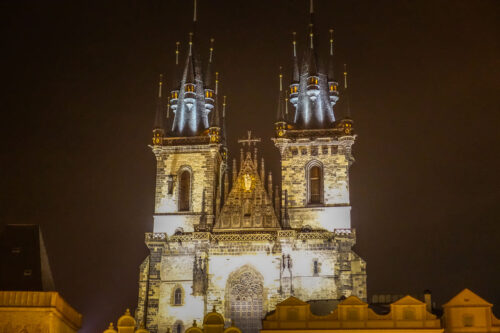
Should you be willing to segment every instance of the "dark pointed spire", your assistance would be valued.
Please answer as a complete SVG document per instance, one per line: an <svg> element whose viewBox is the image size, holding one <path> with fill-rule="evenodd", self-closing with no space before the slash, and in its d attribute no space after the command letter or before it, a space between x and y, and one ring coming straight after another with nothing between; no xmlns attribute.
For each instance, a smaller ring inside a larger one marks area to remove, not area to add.
<svg viewBox="0 0 500 333"><path fill-rule="evenodd" d="M154 122L153 127L153 145L159 145L162 143L162 139L165 133L164 129L163 118L163 107L162 94L163 76L161 73L160 76L158 86L158 90L157 103Z"/></svg>
<svg viewBox="0 0 500 333"><path fill-rule="evenodd" d="M344 95L346 106L346 111L345 109L346 115L346 117L349 118L351 117L350 102L350 96L348 88L347 74L348 76L347 70L347 66L348 65L344 64L344 70L343 74L344 78Z"/></svg>
<svg viewBox="0 0 500 333"><path fill-rule="evenodd" d="M322 129L331 128L335 121L333 107L337 98L336 84L333 81L331 85L332 91L330 93L329 71L325 70L318 56L317 36L315 24L314 0L310 0L309 7L309 18L308 33L305 46L304 56L301 64L298 83L293 79L290 88L290 102L294 109L294 118L291 125L296 129L304 130L309 129ZM294 67L296 58L296 51L294 46ZM296 76L297 71L294 71L294 76ZM278 130L278 134L283 132Z"/></svg>
<svg viewBox="0 0 500 333"><path fill-rule="evenodd" d="M284 122L285 120L285 106L283 92L283 79L282 68L280 65L279 78L279 94L278 99L277 118L277 122Z"/></svg>
<svg viewBox="0 0 500 333"><path fill-rule="evenodd" d="M170 79L171 84L170 85L173 90L179 89L180 81L182 75L179 57L180 57L180 43L178 40L175 44L175 64L173 67L172 73Z"/></svg>
<svg viewBox="0 0 500 333"><path fill-rule="evenodd" d="M328 73L328 81L334 81L334 66L333 47L333 29L330 29L329 31L330 35L329 46L329 54Z"/></svg>
<svg viewBox="0 0 500 333"><path fill-rule="evenodd" d="M310 0L310 6L309 10L310 20L309 25L308 38L307 43L308 47L306 48L302 72L311 75L318 75L317 61L317 57L315 49L315 40L316 36L315 36L314 13L314 9L313 0Z"/></svg>
<svg viewBox="0 0 500 333"><path fill-rule="evenodd" d="M212 112L211 123L211 127L215 127L220 128L221 123L220 118L220 108L218 94L218 72L216 72L216 77L215 81L216 86L215 97L215 108Z"/></svg>
<svg viewBox="0 0 500 333"><path fill-rule="evenodd" d="M299 69L298 62L297 50L296 41L296 32L293 32L293 42L292 40L293 48L293 68L292 83L298 83L300 79Z"/></svg>
<svg viewBox="0 0 500 333"><path fill-rule="evenodd" d="M180 52L179 47L180 47L180 43L178 40L176 43L176 53L175 51L176 56L176 60L175 65L178 66L179 64L179 56Z"/></svg>
<svg viewBox="0 0 500 333"><path fill-rule="evenodd" d="M224 95L223 98L222 117L222 138L224 145L226 142L227 135L226 128L226 111L227 99L226 101L227 96Z"/></svg>
<svg viewBox="0 0 500 333"><path fill-rule="evenodd" d="M163 111L162 92L163 78L163 74L160 74L160 76L158 86L157 104L156 107L155 118L153 128L153 130L159 130L163 131L164 130L163 119Z"/></svg>
<svg viewBox="0 0 500 333"><path fill-rule="evenodd" d="M173 125L173 131L175 136L193 136L206 135L205 131L210 125L208 116L214 107L213 91L206 91L203 78L202 68L198 53L196 48L197 44L196 26L197 16L196 0L194 0L193 23L192 32L189 33L188 52L182 77L180 84L180 90L172 92L175 97L172 97L172 105L175 115Z"/></svg>
<svg viewBox="0 0 500 333"><path fill-rule="evenodd" d="M306 51L306 55L304 63L305 68L304 68L303 72L306 73L306 72L310 75L318 75L317 56L314 48L315 46L315 40L314 25L311 21L309 30L308 47Z"/></svg>
<svg viewBox="0 0 500 333"><path fill-rule="evenodd" d="M214 46L214 38L211 38L210 41L209 55L209 59L208 61L204 79L206 88L211 89L213 88L213 82L212 69Z"/></svg>
<svg viewBox="0 0 500 333"><path fill-rule="evenodd" d="M186 60L186 64L183 76L182 81L186 83L194 83L195 77L195 65L193 57L193 32L190 32L189 35L188 51L188 55Z"/></svg>

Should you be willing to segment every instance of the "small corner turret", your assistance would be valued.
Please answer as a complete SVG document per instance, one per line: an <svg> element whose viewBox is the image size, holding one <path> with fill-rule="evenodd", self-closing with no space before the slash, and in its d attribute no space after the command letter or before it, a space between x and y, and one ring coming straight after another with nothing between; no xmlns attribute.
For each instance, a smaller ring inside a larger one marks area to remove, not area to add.
<svg viewBox="0 0 500 333"><path fill-rule="evenodd" d="M221 141L221 125L220 114L219 107L220 109L218 98L218 71L215 74L215 91L210 90L206 88L206 96L211 96L215 94L216 103L215 104L215 110L212 111L211 125L209 129L210 144L219 144ZM213 50L211 47L211 51ZM213 104L211 107L213 108Z"/></svg>

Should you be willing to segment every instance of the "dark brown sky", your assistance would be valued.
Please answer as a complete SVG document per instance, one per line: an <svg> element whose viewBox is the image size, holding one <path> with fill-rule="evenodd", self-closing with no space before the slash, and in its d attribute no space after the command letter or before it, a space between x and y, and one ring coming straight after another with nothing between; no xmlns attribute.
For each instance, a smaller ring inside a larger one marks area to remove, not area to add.
<svg viewBox="0 0 500 333"><path fill-rule="evenodd" d="M147 254L142 234L152 230L155 160L148 147L154 113L156 82L159 72L169 75L176 40L185 43L191 20L191 1L13 1L1 1L3 97L1 101L0 223L39 223L42 227L58 291L84 315L85 333L102 331L127 308L136 306L138 267ZM351 170L352 223L358 232L357 252L368 262L368 292L417 292L431 288L437 302L443 302L466 286L500 308L500 223L499 130L500 70L499 1L343 1L319 0L316 7L318 28L326 42L328 28L335 27L338 65L348 62L351 74L352 113L359 136L354 150L356 161ZM289 66L291 31L299 32L299 44L303 44L307 20L307 0L240 1L200 0L200 38L206 51L208 38L216 37L216 57L223 93L228 95L228 131L233 153L236 138L251 129L264 139L263 151L268 163L277 171L278 153L270 141L277 101L277 70L280 65Z"/></svg>

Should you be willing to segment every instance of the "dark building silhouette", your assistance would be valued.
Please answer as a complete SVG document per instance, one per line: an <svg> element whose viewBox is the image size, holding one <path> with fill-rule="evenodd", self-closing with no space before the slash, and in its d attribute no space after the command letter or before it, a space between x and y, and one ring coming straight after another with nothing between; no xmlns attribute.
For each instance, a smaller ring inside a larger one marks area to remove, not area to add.
<svg viewBox="0 0 500 333"><path fill-rule="evenodd" d="M0 232L0 290L9 291L54 291L54 284L50 267L40 228L38 225L7 225Z"/></svg>

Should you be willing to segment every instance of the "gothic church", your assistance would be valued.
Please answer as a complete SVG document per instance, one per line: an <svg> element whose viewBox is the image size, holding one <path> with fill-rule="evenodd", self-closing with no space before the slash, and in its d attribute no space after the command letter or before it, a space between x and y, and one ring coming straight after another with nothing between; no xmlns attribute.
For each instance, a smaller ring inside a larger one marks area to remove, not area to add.
<svg viewBox="0 0 500 333"><path fill-rule="evenodd" d="M366 301L366 264L352 249L357 237L350 224L349 168L353 160L351 148L355 140L352 120L347 116L340 119L334 110L339 97L339 88L333 74L333 40L331 34L328 65L324 66L316 46L318 37L314 24L314 12L311 0L308 33L303 56L299 58L295 37L293 43L293 70L291 84L285 90L280 73L280 93L273 141L281 160L281 178L274 187L271 173L266 173L263 158L259 161L257 148L260 141L249 133L240 141L241 149L239 160L233 159L231 163L226 145L226 102L219 94L218 79L212 68L212 46L208 63L203 66L200 60L196 33L190 33L187 55L183 66L179 65L179 50L175 51L179 75L166 102L163 97L163 81L159 82L158 101L151 147L157 161L154 221L154 230L144 238L150 253L140 267L138 308L135 315L138 323L155 333L182 333L214 308L230 323L237 325L245 333L256 333L261 327L261 319L280 302L292 295L306 301L329 300L354 295ZM347 77L344 71L343 88L347 89Z"/></svg>

